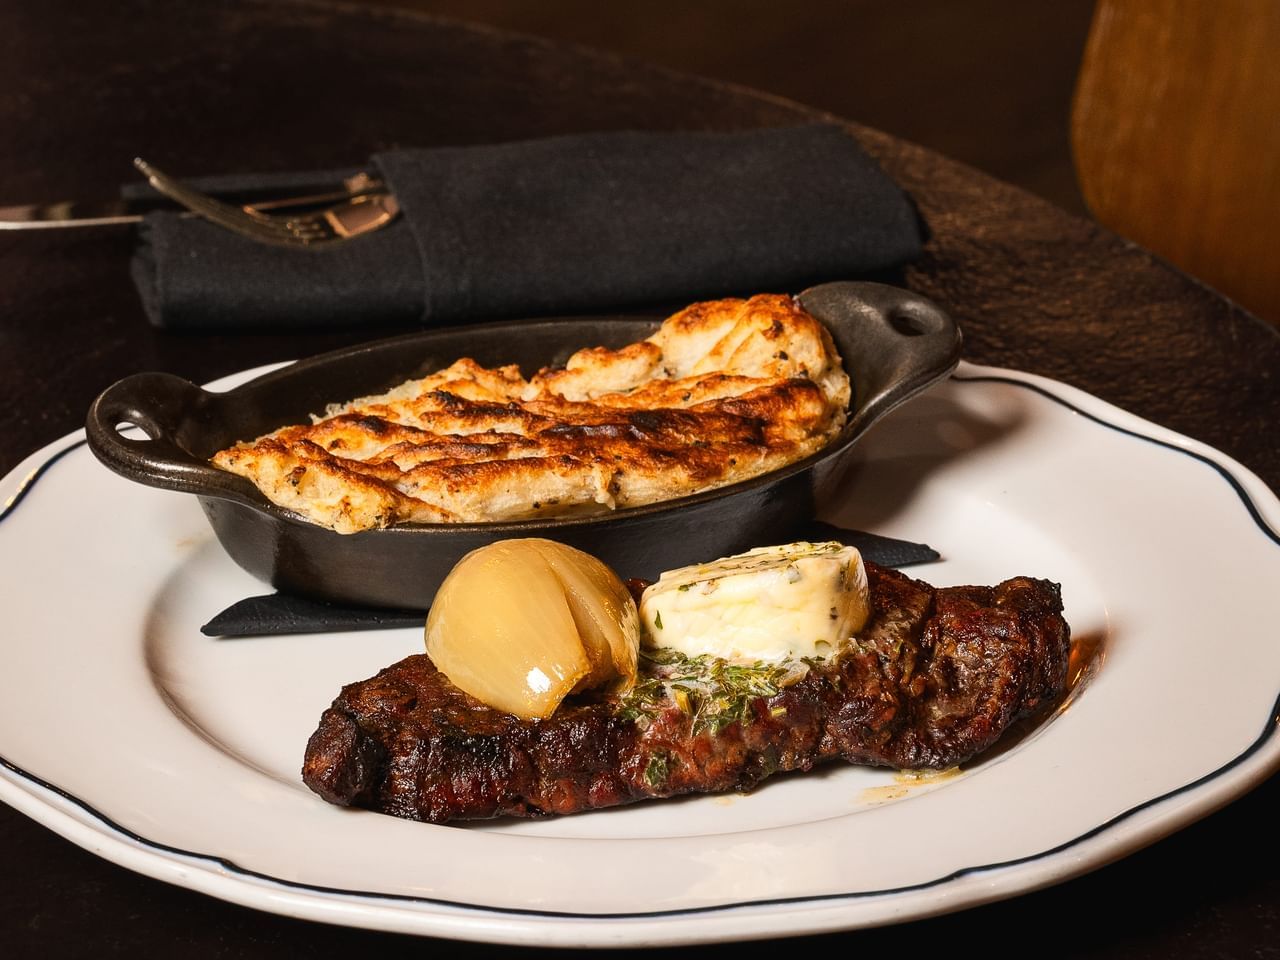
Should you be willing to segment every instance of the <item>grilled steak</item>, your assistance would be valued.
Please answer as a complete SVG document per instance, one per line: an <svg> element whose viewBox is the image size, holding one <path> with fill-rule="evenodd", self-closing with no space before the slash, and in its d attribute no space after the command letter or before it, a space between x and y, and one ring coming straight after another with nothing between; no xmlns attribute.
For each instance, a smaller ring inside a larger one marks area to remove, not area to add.
<svg viewBox="0 0 1280 960"><path fill-rule="evenodd" d="M344 687L308 742L303 770L305 784L327 800L423 821L560 814L686 793L746 790L775 772L805 770L831 759L899 768L945 768L961 763L991 746L1014 721L1058 699L1065 690L1070 640L1056 583L1017 577L993 587L934 588L894 571L867 564L874 613L870 624L840 657L812 663L803 677L762 696L749 697L713 723L701 723L685 698L606 700L565 705L546 721L525 721L487 707L454 687L425 655L411 656L367 680Z"/></svg>

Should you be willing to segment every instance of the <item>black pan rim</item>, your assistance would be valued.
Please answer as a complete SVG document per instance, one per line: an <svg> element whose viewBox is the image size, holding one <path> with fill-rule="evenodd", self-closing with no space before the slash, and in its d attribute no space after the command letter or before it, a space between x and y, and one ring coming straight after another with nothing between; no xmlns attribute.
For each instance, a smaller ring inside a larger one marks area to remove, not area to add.
<svg viewBox="0 0 1280 960"><path fill-rule="evenodd" d="M270 501L251 481L233 474L239 495L233 500L274 522L343 539L353 537L444 538L503 535L522 536L591 529L609 532L613 526L670 515L674 519L697 508L739 495L743 498L802 476L845 454L870 426L893 408L885 407L868 422L856 423L857 415L870 404L855 405L852 397L843 427L826 445L799 460L752 477L674 498L612 510L589 511L542 518L433 524L408 522L343 534L327 529L299 513ZM531 337L573 324L590 324L602 321L648 326L654 329L666 318L660 314L577 314L528 320L508 319L415 331L340 348L275 366L225 391L205 391L217 397L219 404L231 403L260 390L281 389L315 369L349 362L360 356L385 351L397 345L425 345L464 342L472 336L513 331ZM959 361L962 335L958 327L951 324L954 340L950 365L912 383L912 389L898 401L902 403L950 375ZM841 285L892 290L898 297L939 309L924 296L905 288L869 282L846 282L821 286ZM219 491L190 490L198 498L229 499ZM852 383L849 357L840 356ZM796 301L817 287L793 295Z"/></svg>

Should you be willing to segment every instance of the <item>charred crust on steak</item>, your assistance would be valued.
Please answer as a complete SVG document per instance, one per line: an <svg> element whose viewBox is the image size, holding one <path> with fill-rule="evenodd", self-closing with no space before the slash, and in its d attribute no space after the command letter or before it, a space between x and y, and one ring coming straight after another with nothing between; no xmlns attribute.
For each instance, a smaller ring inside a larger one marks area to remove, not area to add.
<svg viewBox="0 0 1280 960"><path fill-rule="evenodd" d="M743 718L716 729L695 732L689 716L674 702L659 703L639 722L622 714L617 701L567 703L545 721L524 721L486 706L454 687L425 655L411 656L365 681L347 685L326 712L307 746L302 779L325 800L424 821L561 814L687 793L747 790L777 772L802 771L835 759L903 769L948 768L987 751L1013 723L1058 701L1066 689L1070 644L1058 584L1019 576L992 587L935 588L900 573L867 564L874 615L855 641L835 659L814 663L805 676L771 696L751 700Z"/></svg>

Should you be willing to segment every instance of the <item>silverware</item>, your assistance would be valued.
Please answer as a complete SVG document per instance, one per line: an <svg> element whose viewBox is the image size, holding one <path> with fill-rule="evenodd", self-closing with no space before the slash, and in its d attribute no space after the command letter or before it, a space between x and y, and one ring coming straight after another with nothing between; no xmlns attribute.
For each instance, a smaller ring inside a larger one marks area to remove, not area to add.
<svg viewBox="0 0 1280 960"><path fill-rule="evenodd" d="M138 224L148 212L182 210L167 196L151 195L100 201L68 201L0 207L0 230L15 231ZM339 203L359 196L387 193L389 188L381 181L363 174L341 181L320 180L291 187L297 193L281 197L281 187L244 188L223 194L216 194L215 198L240 206L250 206L261 212L295 209L301 210ZM196 215L183 209L181 215L187 217Z"/></svg>
<svg viewBox="0 0 1280 960"><path fill-rule="evenodd" d="M283 214L265 212L262 205L235 206L198 191L167 175L140 158L135 158L134 164L146 177L153 188L204 219L255 240L279 245L312 248L341 243L380 229L390 223L399 213L398 204L391 193L366 193L351 196L331 206L310 212Z"/></svg>

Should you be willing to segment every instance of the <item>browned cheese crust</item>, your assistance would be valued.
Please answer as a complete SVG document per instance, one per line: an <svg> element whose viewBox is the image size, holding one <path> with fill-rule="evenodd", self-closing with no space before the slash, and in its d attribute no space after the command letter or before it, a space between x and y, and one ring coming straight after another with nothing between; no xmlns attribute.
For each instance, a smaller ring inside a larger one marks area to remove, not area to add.
<svg viewBox="0 0 1280 960"><path fill-rule="evenodd" d="M988 750L1015 721L1059 700L1066 688L1070 639L1057 584L1019 577L992 587L935 588L868 563L874 618L846 651L775 695L751 700L743 718L718 729L697 731L681 705L669 701L637 720L611 701L566 705L544 721L524 721L481 704L453 686L425 655L411 656L370 679L347 686L324 714L306 749L302 778L324 799L422 821L563 814L685 793L746 790L776 772L807 770L832 759L906 769L952 767Z"/></svg>
<svg viewBox="0 0 1280 960"><path fill-rule="evenodd" d="M436 373L383 394L332 406L310 424L290 426L215 454L212 463L251 480L273 502L343 534L409 522L431 523L500 521L604 510L667 500L753 477L804 458L832 440L844 424L851 389L828 331L788 296L760 295L747 300L723 300L692 305L669 318L652 337L616 350L589 348L576 352L563 369L545 369L526 381L515 366L487 369L465 358Z"/></svg>

